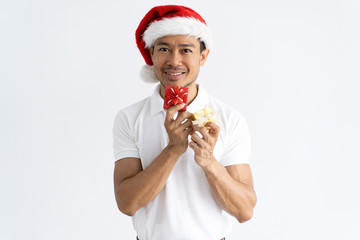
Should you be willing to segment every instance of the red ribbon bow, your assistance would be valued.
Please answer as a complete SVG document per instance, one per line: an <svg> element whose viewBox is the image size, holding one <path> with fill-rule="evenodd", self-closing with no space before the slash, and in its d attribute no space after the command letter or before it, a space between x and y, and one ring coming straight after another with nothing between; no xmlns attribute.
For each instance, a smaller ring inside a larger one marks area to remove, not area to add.
<svg viewBox="0 0 360 240"><path fill-rule="evenodd" d="M185 103L185 106L179 111L186 111L188 95L188 89L187 87L171 86L166 86L164 100L164 106L163 104L164 109L167 109L173 106L180 104Z"/></svg>

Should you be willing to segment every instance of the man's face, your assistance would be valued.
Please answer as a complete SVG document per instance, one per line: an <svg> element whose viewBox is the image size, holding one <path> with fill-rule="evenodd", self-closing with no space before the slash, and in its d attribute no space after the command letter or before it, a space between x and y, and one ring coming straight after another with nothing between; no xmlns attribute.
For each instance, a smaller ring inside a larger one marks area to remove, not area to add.
<svg viewBox="0 0 360 240"><path fill-rule="evenodd" d="M155 42L154 47L150 49L150 51L156 76L161 81L163 85L187 87L196 87L196 83L195 81L199 73L200 67L204 64L210 51L206 49L200 53L200 41L194 37L182 35L175 35L173 36L168 36L160 38Z"/></svg>

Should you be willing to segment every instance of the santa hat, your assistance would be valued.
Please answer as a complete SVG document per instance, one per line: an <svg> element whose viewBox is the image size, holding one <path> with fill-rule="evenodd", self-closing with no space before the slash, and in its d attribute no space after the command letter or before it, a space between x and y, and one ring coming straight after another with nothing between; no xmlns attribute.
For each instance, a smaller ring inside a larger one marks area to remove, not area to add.
<svg viewBox="0 0 360 240"><path fill-rule="evenodd" d="M140 23L136 31L136 43L145 61L146 65L141 68L140 77L147 82L159 82L155 75L149 49L152 47L157 39L165 36L174 35L183 35L192 36L199 39L200 41L204 42L206 48L210 49L212 45L212 40L210 32L204 19L195 11L187 7L176 5L166 5L162 6L158 6L151 9L145 16Z"/></svg>

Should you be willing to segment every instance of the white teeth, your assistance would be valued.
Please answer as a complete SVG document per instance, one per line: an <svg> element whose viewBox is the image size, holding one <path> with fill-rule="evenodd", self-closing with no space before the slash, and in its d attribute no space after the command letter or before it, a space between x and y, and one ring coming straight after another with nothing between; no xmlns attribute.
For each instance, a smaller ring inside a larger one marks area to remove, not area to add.
<svg viewBox="0 0 360 240"><path fill-rule="evenodd" d="M169 73L167 72L168 75L175 76L181 75L183 73Z"/></svg>

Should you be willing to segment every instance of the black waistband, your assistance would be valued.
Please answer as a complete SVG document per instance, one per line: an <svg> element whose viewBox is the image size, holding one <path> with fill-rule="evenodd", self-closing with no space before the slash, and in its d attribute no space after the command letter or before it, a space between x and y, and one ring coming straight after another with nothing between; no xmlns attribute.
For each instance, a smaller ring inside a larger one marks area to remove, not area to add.
<svg viewBox="0 0 360 240"><path fill-rule="evenodd" d="M219 239L221 240L225 240L225 238L221 238L223 239ZM138 239L140 238L136 237L137 240L140 240Z"/></svg>

